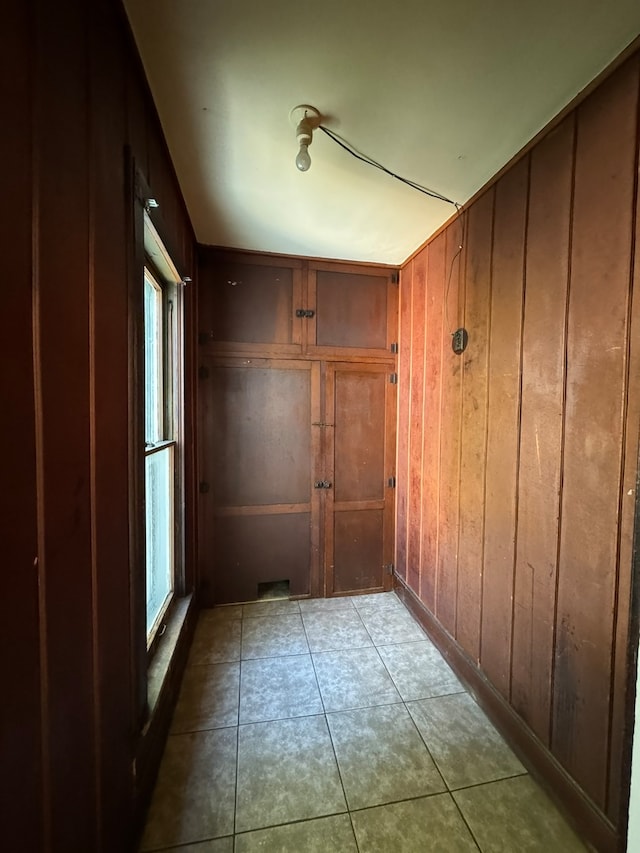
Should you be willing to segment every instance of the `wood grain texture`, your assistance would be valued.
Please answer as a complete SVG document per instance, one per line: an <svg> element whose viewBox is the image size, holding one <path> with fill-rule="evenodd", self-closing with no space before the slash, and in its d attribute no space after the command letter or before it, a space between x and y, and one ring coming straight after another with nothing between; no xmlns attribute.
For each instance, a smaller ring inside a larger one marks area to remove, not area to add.
<svg viewBox="0 0 640 853"><path fill-rule="evenodd" d="M459 568L456 635L459 642L475 662L479 661L484 540L484 503L486 468L488 370L491 293L491 255L493 223L494 193L491 189L467 212L464 323L470 334L468 347L463 356L462 414L459 513Z"/></svg>
<svg viewBox="0 0 640 853"><path fill-rule="evenodd" d="M512 611L514 576L514 557L517 511L517 476L519 448L522 314L526 212L528 188L528 159L524 159L496 186L493 249L491 312L491 332L489 352L486 479L485 492L485 524L482 602L481 665L500 692L508 699L510 690Z"/></svg>
<svg viewBox="0 0 640 853"><path fill-rule="evenodd" d="M426 266L426 309L424 398L422 412L423 442L422 486L422 559L418 593L421 599L431 610L435 611L439 537L440 432L441 424L442 349L440 343L443 318L443 291L441 286L444 272L444 243L436 241L422 251Z"/></svg>
<svg viewBox="0 0 640 853"><path fill-rule="evenodd" d="M422 545L417 594L467 662L474 661L478 673L513 711L532 740L549 748L552 762L543 762L562 797L563 774L569 774L581 796L567 798L583 810L587 802L598 820L583 816L596 844L605 839L604 825L625 827L628 786L637 629L630 635L630 602L633 591L632 543L640 418L640 374L638 370L637 230L638 84L640 60L636 52L466 210L465 254L459 282L448 283L451 248L459 242L455 220L403 268L400 340L417 350L401 352L398 457L408 482L398 501L398 552L403 555L421 504ZM416 263L427 257L424 375L420 375L422 306L416 296ZM469 330L469 342L458 376L449 343L454 318ZM410 450L417 442L413 412L422 407L422 463ZM416 579L411 575L407 587L416 593Z"/></svg>
<svg viewBox="0 0 640 853"><path fill-rule="evenodd" d="M626 339L633 205L633 177L636 142L637 81L625 66L602 86L578 111L568 336L566 417L560 558L562 569L559 579L557 641L555 656L552 746L561 761L601 807L605 808L608 759L612 639L615 610L620 477L623 428Z"/></svg>
<svg viewBox="0 0 640 853"><path fill-rule="evenodd" d="M625 444L623 453L618 570L618 592L615 625L611 720L611 737L607 813L613 822L623 824L626 819L631 762L631 756L624 746L629 742L633 725L633 678L635 659L635 633L632 626L633 558L634 517L637 511L638 437L640 433L640 389L634 379L640 375L640 265L636 262L630 279L628 349L626 355L627 408L625 422ZM636 191L635 228L634 236L636 257L640 244L640 196ZM633 76L640 92L640 55L629 63L629 73Z"/></svg>
<svg viewBox="0 0 640 853"><path fill-rule="evenodd" d="M412 326L411 337L411 375L409 445L409 474L407 552L407 584L415 591L419 590L421 568L422 524L423 507L422 498L422 463L424 430L423 412L425 363L425 310L426 288L426 256L417 256L412 263L412 292L411 315Z"/></svg>
<svg viewBox="0 0 640 853"><path fill-rule="evenodd" d="M410 398L409 394L411 371L411 311L413 262L402 273L400 280L399 309L399 343L398 366L398 384L404 391L398 396L396 464L397 479L396 502L395 570L404 580L407 576L407 537L409 518L408 510L409 504L409 440L410 418Z"/></svg>
<svg viewBox="0 0 640 853"><path fill-rule="evenodd" d="M514 626L512 671L512 704L545 745L549 745L551 686L554 641L563 426L566 307L568 283L570 222L573 164L574 124L571 116L532 152L526 267L526 288L523 339L522 390L522 420L518 485L519 505L515 575Z"/></svg>
<svg viewBox="0 0 640 853"><path fill-rule="evenodd" d="M148 169L147 140L154 132L161 142L154 155L156 175L165 170L167 187L173 179L160 129L119 5L103 0L88 6L77 0L66 0L54 7L36 0L5 9L4 81L10 83L12 121L1 138L1 161L6 168L4 220L7 308L12 318L4 340L11 345L11 378L1 394L10 414L3 420L12 432L1 496L11 504L5 549L11 569L7 599L13 612L3 620L17 670L4 670L12 686L3 710L3 729L11 732L12 749L2 757L3 772L11 774L11 826L4 841L13 850L122 851L132 847L134 798L133 757L140 733L132 683L138 676L140 692L146 693L146 673L132 670L132 638L140 636L146 648L145 624L132 624L128 593L133 572L129 551L129 279L134 257L125 168L125 147ZM194 238L179 194L171 202L175 242L185 246L185 233Z"/></svg>
<svg viewBox="0 0 640 853"><path fill-rule="evenodd" d="M131 673L121 663L129 658L130 644L128 633L121 628L131 622L129 579L129 542L128 517L112 508L128 505L128 294L126 246L113 235L125 233L126 219L122 199L112 188L125 185L125 158L114 156L126 135L126 115L122 107L126 89L125 55L119 31L119 21L109 2L94 3L89 40L94 46L90 56L90 105L89 126L91 163L89 215L93 226L90 242L90 331L92 355L91 388L92 544L93 555L94 677L93 693L97 765L97 817L99 850L109 851L125 844L124 826L131 823L133 787L129 769L131 745L127 735L130 727Z"/></svg>
<svg viewBox="0 0 640 853"><path fill-rule="evenodd" d="M40 441L43 490L41 498L44 549L40 556L45 577L45 591L48 699L48 726L51 785L51 839L53 848L79 852L95 846L97 812L96 805L95 725L92 694L93 680L92 557L91 526L89 402L89 297L86 278L89 261L87 216L89 170L86 53L75 46L87 43L87 17L69 0L54 8L46 4L38 8L36 84L41 94L36 111L37 167L39 175L37 312L39 328ZM70 791L75 790L73 812L68 809ZM61 51L66 55L66 62L58 62ZM70 411L82 416L69 418ZM77 129L69 135L68 126Z"/></svg>
<svg viewBox="0 0 640 853"><path fill-rule="evenodd" d="M30 9L22 0L13 0L3 8L3 25L12 37L4 39L0 59L0 102L10 119L0 137L0 170L4 202L0 209L0 229L3 241L6 278L3 299L7 321L0 342L0 397L4 414L0 420L0 434L5 451L0 458L0 510L3 521L3 562L5 586L0 602L4 641L0 649L1 669L5 686L0 727L11 736L1 738L0 759L3 775L2 808L8 819L3 822L7 836L2 842L9 849L41 850L44 842L45 814L43 807L42 738L40 712L41 687L40 636L38 604L38 572L35 412L34 402L31 228L32 222L32 152L28 143L31 131L32 91L28 65L33 37Z"/></svg>
<svg viewBox="0 0 640 853"><path fill-rule="evenodd" d="M436 587L436 615L450 634L455 635L457 595L458 504L459 488L461 389L462 362L460 356L453 352L451 344L452 333L458 328L461 285L459 243L459 234L446 230L434 241L434 245L439 242L443 243L442 256L444 281L441 344L441 364L442 376L440 394L441 420L439 462L439 507L438 512L439 530Z"/></svg>

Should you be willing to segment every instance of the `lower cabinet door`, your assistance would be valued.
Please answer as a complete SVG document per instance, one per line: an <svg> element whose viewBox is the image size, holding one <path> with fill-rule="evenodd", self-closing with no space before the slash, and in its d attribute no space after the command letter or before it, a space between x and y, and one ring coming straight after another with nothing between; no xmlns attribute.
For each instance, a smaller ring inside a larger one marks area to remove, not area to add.
<svg viewBox="0 0 640 853"><path fill-rule="evenodd" d="M205 357L200 370L199 395L200 500L199 505L199 571L201 600L206 605L257 600L267 588L278 585L292 596L326 596L391 588L391 576L385 568L391 563L393 544L393 491L387 483L394 466L394 385L389 384L389 365L222 357Z"/></svg>
<svg viewBox="0 0 640 853"><path fill-rule="evenodd" d="M390 384L390 368L383 364L332 363L326 366L325 401L326 421L333 426L326 429L325 463L331 486L324 495L324 574L326 595L386 589L391 587L390 567L393 551L394 493L389 481L394 469L394 415L395 385Z"/></svg>
<svg viewBox="0 0 640 853"><path fill-rule="evenodd" d="M290 596L320 595L318 534L319 522L319 497L312 487L313 440L309 424L319 418L319 365L313 362L260 359L206 359L200 371L199 393L200 405L200 472L199 557L200 589L204 605L256 600L268 585L288 583Z"/></svg>

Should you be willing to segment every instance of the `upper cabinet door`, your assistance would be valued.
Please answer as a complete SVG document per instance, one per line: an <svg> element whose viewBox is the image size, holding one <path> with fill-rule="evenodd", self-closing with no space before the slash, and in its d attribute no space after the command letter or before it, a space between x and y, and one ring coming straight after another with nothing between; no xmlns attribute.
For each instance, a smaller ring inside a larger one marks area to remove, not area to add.
<svg viewBox="0 0 640 853"><path fill-rule="evenodd" d="M397 340L397 286L392 282L394 271L381 268L310 262L308 277L308 301L313 314L307 326L307 345L308 351L322 357L389 357L391 344Z"/></svg>
<svg viewBox="0 0 640 853"><path fill-rule="evenodd" d="M218 352L236 352L266 355L298 355L302 352L304 327L303 318L299 316L303 301L302 261L297 259L277 258L208 249L202 249L199 258L199 340L201 345L210 345Z"/></svg>

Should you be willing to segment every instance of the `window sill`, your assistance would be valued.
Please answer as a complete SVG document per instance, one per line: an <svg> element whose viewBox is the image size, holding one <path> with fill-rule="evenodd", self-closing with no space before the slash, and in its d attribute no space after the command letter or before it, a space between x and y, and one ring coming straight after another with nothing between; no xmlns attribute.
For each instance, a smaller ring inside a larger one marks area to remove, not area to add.
<svg viewBox="0 0 640 853"><path fill-rule="evenodd" d="M168 620L166 630L158 642L147 672L147 694L148 716L144 731L146 732L152 719L168 675L174 664L175 655L181 637L184 631L193 597L190 595L183 598L174 600Z"/></svg>

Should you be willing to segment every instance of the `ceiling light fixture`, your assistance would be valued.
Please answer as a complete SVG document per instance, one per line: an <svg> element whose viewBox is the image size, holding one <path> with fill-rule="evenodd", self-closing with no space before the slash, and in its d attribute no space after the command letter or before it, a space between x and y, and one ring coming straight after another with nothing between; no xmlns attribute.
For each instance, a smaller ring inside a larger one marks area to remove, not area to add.
<svg viewBox="0 0 640 853"><path fill-rule="evenodd" d="M296 129L296 139L299 146L299 150L295 162L298 170L305 172L310 168L311 160L307 147L311 144L313 132L319 125L321 119L319 111L314 107L307 105L298 105L291 110L290 115L290 120L292 124Z"/></svg>

